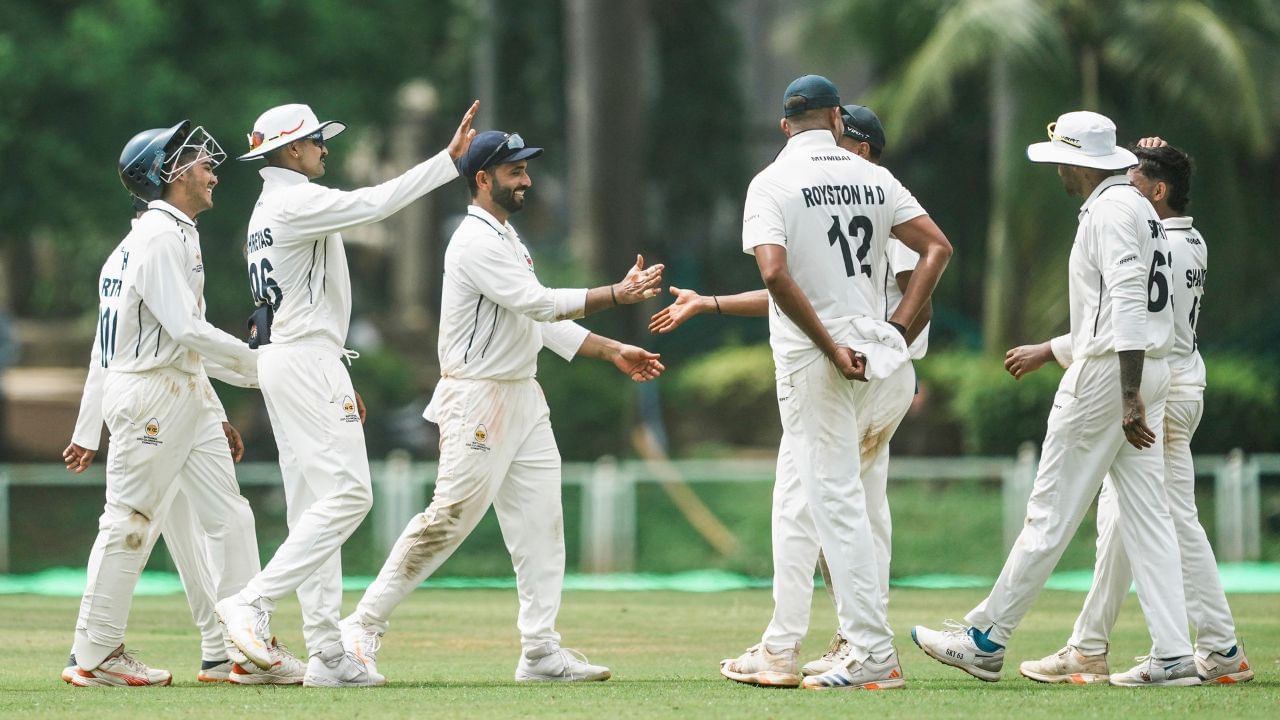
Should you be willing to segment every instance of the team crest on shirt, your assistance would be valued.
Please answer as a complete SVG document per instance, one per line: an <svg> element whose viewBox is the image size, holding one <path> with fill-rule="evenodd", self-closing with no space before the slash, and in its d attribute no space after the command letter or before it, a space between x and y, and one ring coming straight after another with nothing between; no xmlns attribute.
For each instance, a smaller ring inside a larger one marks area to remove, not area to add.
<svg viewBox="0 0 1280 720"><path fill-rule="evenodd" d="M530 271L534 271L534 262L529 254L525 254L525 259L530 270Z"/></svg>
<svg viewBox="0 0 1280 720"><path fill-rule="evenodd" d="M359 417L356 404L353 400L351 396L344 396L342 400L341 407L343 413L342 422L359 422Z"/></svg>
<svg viewBox="0 0 1280 720"><path fill-rule="evenodd" d="M473 433L473 441L467 444L467 447L473 450L488 452L491 448L487 443L488 431L484 424L478 424Z"/></svg>
<svg viewBox="0 0 1280 720"><path fill-rule="evenodd" d="M160 431L160 427L157 418L153 417L147 421L144 427L144 435L138 439L142 444L154 446L158 446L163 443L158 437Z"/></svg>

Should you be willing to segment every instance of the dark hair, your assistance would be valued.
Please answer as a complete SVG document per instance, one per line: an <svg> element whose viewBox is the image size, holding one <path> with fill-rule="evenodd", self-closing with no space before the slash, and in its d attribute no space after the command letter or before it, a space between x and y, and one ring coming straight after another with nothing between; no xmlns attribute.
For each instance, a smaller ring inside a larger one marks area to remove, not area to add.
<svg viewBox="0 0 1280 720"><path fill-rule="evenodd" d="M1194 165L1193 159L1185 152L1171 145L1151 148L1132 146L1130 148L1139 159L1138 170L1145 176L1153 180L1165 182L1170 189L1166 203L1176 212L1185 213L1188 204Z"/></svg>
<svg viewBox="0 0 1280 720"><path fill-rule="evenodd" d="M463 175L470 193L471 198L473 199L477 196L479 189L474 173L470 175Z"/></svg>
<svg viewBox="0 0 1280 720"><path fill-rule="evenodd" d="M882 154L882 150L877 148L869 143L868 142L869 152L869 159L874 162L878 163L880 161Z"/></svg>
<svg viewBox="0 0 1280 720"><path fill-rule="evenodd" d="M824 107L805 110L787 117L788 123L794 127L804 129L821 125L823 119L829 112L831 108ZM788 111L798 107L803 107L808 101L804 96L797 95L789 97L784 104L784 110Z"/></svg>

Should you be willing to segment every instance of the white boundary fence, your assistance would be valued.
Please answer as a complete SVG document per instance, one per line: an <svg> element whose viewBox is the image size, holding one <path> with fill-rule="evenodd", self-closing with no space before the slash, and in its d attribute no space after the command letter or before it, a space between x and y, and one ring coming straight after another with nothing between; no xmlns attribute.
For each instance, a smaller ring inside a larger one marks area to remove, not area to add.
<svg viewBox="0 0 1280 720"><path fill-rule="evenodd" d="M671 461L661 472L649 461L631 460L618 461L605 457L593 463L566 463L563 468L563 484L581 486L581 571L598 573L634 570L636 534L636 486L640 483L656 483L673 473L692 484L719 482L773 482L773 461L732 459ZM1197 475L1214 477L1215 549L1220 562L1255 560L1260 556L1260 476L1280 474L1280 454L1247 455L1237 450L1225 456L1200 456L1194 459ZM890 481L996 481L1001 483L1004 545L1009 548L1023 524L1025 508L1035 478L1037 447L1026 443L1015 457L896 457L890 463ZM388 458L371 464L375 498L372 514L375 542L387 552L411 516L425 509L436 474L436 463L412 462L404 452L393 452ZM10 489L16 487L47 486L101 486L105 482L101 462L82 475L72 475L56 464L0 464L0 574L10 568ZM243 487L280 487L279 469L274 463L247 463L237 466L237 477Z"/></svg>

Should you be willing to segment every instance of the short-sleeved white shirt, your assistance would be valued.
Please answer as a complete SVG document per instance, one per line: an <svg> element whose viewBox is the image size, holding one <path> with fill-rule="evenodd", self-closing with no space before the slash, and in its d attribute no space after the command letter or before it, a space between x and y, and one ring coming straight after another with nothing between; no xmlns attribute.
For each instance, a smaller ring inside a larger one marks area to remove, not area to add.
<svg viewBox="0 0 1280 720"><path fill-rule="evenodd" d="M770 243L786 248L788 271L810 301L817 315L838 343L849 328L848 319L859 316L881 320L882 295L874 285L883 270L887 241L891 228L926 213L912 195L889 171L837 146L832 132L818 128L793 135L775 160L750 182L744 209L743 250L753 255L756 247ZM770 296L770 339L778 376L789 374L822 357L812 340L779 309Z"/></svg>

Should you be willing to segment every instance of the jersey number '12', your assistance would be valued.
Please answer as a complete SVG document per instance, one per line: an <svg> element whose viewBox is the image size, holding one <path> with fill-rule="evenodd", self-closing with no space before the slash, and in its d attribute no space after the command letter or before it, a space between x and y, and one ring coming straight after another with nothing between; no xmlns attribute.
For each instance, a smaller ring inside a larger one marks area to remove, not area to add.
<svg viewBox="0 0 1280 720"><path fill-rule="evenodd" d="M274 268L268 259L264 258L258 263L251 263L249 268L251 291L253 298L258 305L270 304L273 310L278 311L282 301L283 293L277 282L269 275Z"/></svg>
<svg viewBox="0 0 1280 720"><path fill-rule="evenodd" d="M873 226L869 217L859 215L852 218L847 226L847 236L842 229L839 216L832 216L832 224L828 231L829 244L833 246L839 243L844 262L847 277L854 277L859 271L867 277L871 277L871 265L864 262L870 249L873 232ZM857 248L856 257L860 266L855 266L854 259L850 248L849 237L858 240L860 236L861 241Z"/></svg>

